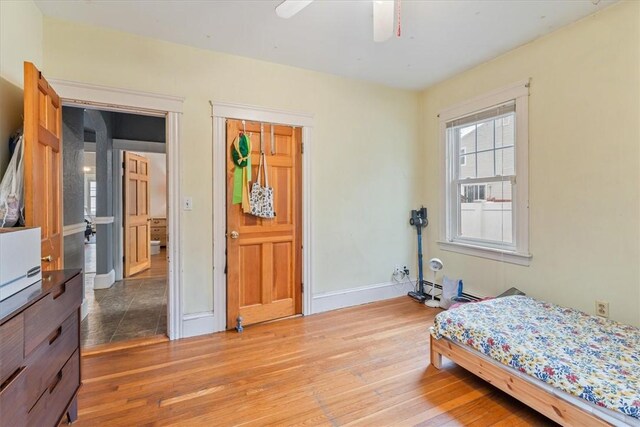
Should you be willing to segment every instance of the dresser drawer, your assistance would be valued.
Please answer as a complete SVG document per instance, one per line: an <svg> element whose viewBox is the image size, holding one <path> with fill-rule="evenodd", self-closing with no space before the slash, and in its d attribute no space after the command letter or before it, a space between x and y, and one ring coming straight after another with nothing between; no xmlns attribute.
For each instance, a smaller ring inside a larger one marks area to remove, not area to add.
<svg viewBox="0 0 640 427"><path fill-rule="evenodd" d="M25 367L15 373L2 385L0 385L0 425L5 426L22 426L26 424L28 407L27 407L25 390L26 382Z"/></svg>
<svg viewBox="0 0 640 427"><path fill-rule="evenodd" d="M26 362L27 370L27 402L32 406L44 390L51 382L56 375L79 346L78 327L78 315L76 310L46 339L31 353Z"/></svg>
<svg viewBox="0 0 640 427"><path fill-rule="evenodd" d="M82 301L82 275L80 274L52 290L52 292L30 307L24 313L24 325L25 333L24 354L26 358L31 352L54 332L63 322L67 318L78 309Z"/></svg>
<svg viewBox="0 0 640 427"><path fill-rule="evenodd" d="M28 426L44 427L57 425L78 388L80 384L79 367L79 349L74 354L59 372L55 375L52 380L28 414Z"/></svg>
<svg viewBox="0 0 640 427"><path fill-rule="evenodd" d="M21 313L0 326L0 386L22 366L24 345L23 340L24 335L23 332L23 314Z"/></svg>
<svg viewBox="0 0 640 427"><path fill-rule="evenodd" d="M162 227L151 227L151 234L166 234L166 228Z"/></svg>
<svg viewBox="0 0 640 427"><path fill-rule="evenodd" d="M152 227L158 226L162 226L165 227L166 225L166 218L153 218L152 217L151 222Z"/></svg>

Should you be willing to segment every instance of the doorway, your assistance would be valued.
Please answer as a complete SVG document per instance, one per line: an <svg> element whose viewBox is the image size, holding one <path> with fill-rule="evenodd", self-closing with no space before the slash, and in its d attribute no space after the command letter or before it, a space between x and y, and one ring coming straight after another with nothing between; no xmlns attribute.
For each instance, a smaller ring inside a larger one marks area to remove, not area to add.
<svg viewBox="0 0 640 427"><path fill-rule="evenodd" d="M114 88L84 83L53 79L49 82L55 87L63 106L91 109L149 115L165 118L167 171L167 234L178 236L181 229L180 201L182 197L180 184L181 122L184 99L180 97L118 88ZM167 249L167 333L171 341L183 337L182 278L182 246L181 239L175 238ZM82 315L86 316L86 298L83 302Z"/></svg>
<svg viewBox="0 0 640 427"><path fill-rule="evenodd" d="M214 306L212 332L226 330L228 314L227 309L227 201L226 197L227 179L227 134L226 129L227 121L234 119L267 123L274 123L301 128L303 153L302 158L302 281L300 285L302 292L302 315L313 314L313 280L312 267L313 263L312 214L312 188L311 184L313 147L312 140L314 121L312 114L300 112L291 112L254 106L209 101L211 108L213 139L213 187L212 191L213 209L213 270L214 274L213 295Z"/></svg>
<svg viewBox="0 0 640 427"><path fill-rule="evenodd" d="M84 135L82 149L84 156L84 206L87 229L85 233L85 281L86 315L81 322L81 346L85 348L133 340L167 335L167 218L167 166L165 117L97 110L84 110L79 116L75 107L64 107L63 116L68 113L65 123L70 124L71 118L83 121Z"/></svg>
<svg viewBox="0 0 640 427"><path fill-rule="evenodd" d="M236 328L241 330L242 326L302 314L302 130L298 127L240 120L227 120L226 127L227 173L227 242L227 329ZM255 190L248 185L268 187L271 195L266 212L256 212L256 201L251 201L253 212L250 206L248 193ZM238 153L250 160L250 166L238 161Z"/></svg>

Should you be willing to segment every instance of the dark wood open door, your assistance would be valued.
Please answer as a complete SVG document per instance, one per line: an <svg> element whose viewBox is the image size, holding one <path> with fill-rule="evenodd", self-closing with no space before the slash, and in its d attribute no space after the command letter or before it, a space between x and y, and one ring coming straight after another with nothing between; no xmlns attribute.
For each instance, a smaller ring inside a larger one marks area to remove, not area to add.
<svg viewBox="0 0 640 427"><path fill-rule="evenodd" d="M55 270L63 268L63 233L61 124L62 108L59 97L38 69L32 63L24 62L24 148L25 222L27 227L41 227L42 270Z"/></svg>

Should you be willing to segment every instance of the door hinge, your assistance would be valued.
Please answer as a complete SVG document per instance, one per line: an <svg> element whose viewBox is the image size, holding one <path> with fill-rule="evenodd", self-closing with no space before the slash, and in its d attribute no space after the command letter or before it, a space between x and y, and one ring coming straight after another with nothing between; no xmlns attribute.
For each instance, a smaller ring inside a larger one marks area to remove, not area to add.
<svg viewBox="0 0 640 427"><path fill-rule="evenodd" d="M304 154L304 143L301 143L301 154Z"/></svg>
<svg viewBox="0 0 640 427"><path fill-rule="evenodd" d="M301 292L304 293L304 283L301 282Z"/></svg>
<svg viewBox="0 0 640 427"><path fill-rule="evenodd" d="M124 264L125 260L125 256L122 257L122 261Z"/></svg>

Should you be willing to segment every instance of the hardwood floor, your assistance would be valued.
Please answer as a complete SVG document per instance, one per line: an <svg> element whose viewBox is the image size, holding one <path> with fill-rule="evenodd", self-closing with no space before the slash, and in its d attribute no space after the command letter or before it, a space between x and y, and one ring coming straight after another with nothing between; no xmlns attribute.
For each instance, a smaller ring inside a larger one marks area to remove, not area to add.
<svg viewBox="0 0 640 427"><path fill-rule="evenodd" d="M150 268L139 273L132 275L131 278L139 279L142 278L153 278L166 277L168 268L167 261L167 249L163 247L160 251L160 253L155 255L151 255L151 264Z"/></svg>
<svg viewBox="0 0 640 427"><path fill-rule="evenodd" d="M320 314L247 327L243 333L230 332L103 353L83 358L83 385L79 397L79 426L104 425L114 426L149 425L225 426L230 425L291 425L380 426L395 425L450 426L466 425L483 426L530 426L555 425L549 420L461 368L447 362L440 372L429 365L428 328L439 310L427 308L403 297L396 299Z"/></svg>

